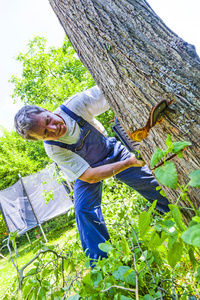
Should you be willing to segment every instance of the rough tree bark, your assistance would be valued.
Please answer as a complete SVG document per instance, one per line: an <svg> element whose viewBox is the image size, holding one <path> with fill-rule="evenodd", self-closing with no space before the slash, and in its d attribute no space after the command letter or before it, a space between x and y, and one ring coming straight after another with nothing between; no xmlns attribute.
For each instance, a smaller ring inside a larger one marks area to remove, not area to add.
<svg viewBox="0 0 200 300"><path fill-rule="evenodd" d="M200 153L198 144L200 137L199 115L200 109L200 60L193 46L184 41L165 25L162 20L158 17L145 0L49 0L51 5L81 61L89 71L109 102L120 122L126 130L132 131L141 128L145 125L152 107L163 99L174 100L171 106L163 113L164 121L151 129L149 136L142 141L140 149L143 157L148 165L153 152L157 147L164 148L168 132L172 137L172 141L185 140L189 141L193 144L185 151L182 159L175 158L174 161L178 169L180 183L185 184L189 181L188 174L200 167ZM200 196L199 189L189 187L189 195L197 210L200 205ZM176 202L179 191L163 187L165 192L172 203ZM180 205L189 207L189 204L179 200Z"/></svg>

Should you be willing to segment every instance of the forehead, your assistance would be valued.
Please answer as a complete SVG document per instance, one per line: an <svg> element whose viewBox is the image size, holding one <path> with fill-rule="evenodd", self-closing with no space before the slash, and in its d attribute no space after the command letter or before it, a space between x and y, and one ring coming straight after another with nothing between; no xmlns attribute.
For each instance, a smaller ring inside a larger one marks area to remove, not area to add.
<svg viewBox="0 0 200 300"><path fill-rule="evenodd" d="M34 115L33 121L34 119L33 124L31 130L29 133L29 135L33 137L38 139L39 138L43 137L43 135L46 123L46 118L48 114L48 113L49 112L45 111L40 113L36 115Z"/></svg>
<svg viewBox="0 0 200 300"><path fill-rule="evenodd" d="M46 111L42 112L38 114L33 115L33 121L34 119L33 124L33 128L35 128L39 126L39 127L43 125L46 118L48 114L48 113L49 112Z"/></svg>

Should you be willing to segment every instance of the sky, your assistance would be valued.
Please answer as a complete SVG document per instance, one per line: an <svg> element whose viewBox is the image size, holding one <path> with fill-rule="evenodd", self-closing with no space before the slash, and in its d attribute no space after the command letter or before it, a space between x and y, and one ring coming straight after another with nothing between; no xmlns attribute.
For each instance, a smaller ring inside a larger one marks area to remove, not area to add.
<svg viewBox="0 0 200 300"><path fill-rule="evenodd" d="M14 86L8 81L12 75L20 75L22 69L20 63L14 59L20 52L25 53L27 49L27 43L35 36L44 36L47 40L47 45L56 47L61 46L64 38L64 31L60 24L49 3L48 0L0 0L1 5L0 16L0 34L1 38L0 57L0 126L4 126L7 130L13 130L13 120L15 113L24 105L20 103L14 104L11 96ZM200 25L200 19L199 15L200 9L200 0L148 0L148 2L157 14L165 23L171 29L188 43L195 45L198 54L200 55L200 35L199 31Z"/></svg>

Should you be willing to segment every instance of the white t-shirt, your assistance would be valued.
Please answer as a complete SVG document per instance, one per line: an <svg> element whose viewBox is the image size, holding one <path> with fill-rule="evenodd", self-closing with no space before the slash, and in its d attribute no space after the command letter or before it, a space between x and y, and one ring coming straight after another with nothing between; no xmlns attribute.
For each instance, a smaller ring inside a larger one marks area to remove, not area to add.
<svg viewBox="0 0 200 300"><path fill-rule="evenodd" d="M67 107L76 114L84 119L97 129L99 131L106 136L107 134L102 124L93 117L99 115L109 109L109 106L98 87L96 86L88 90L77 94L73 96L63 103ZM89 165L85 160L75 153L69 150L53 145L49 145L44 143L46 153L51 159L57 163L69 181L73 181L78 178L88 169ZM67 131L65 135L55 141L62 142L68 144L75 144L79 140L80 132L80 128L78 124L70 117L58 107L54 112L59 115L63 118L65 122L67 127Z"/></svg>

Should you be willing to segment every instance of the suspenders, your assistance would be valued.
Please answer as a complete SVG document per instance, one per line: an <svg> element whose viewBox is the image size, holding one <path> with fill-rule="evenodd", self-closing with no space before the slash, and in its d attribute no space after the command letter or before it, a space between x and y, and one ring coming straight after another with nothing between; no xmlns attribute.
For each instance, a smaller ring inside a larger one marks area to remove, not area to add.
<svg viewBox="0 0 200 300"><path fill-rule="evenodd" d="M86 122L83 118L77 115L65 106L63 104L59 106L61 107L60 108L68 115L72 118L82 127L83 127Z"/></svg>
<svg viewBox="0 0 200 300"><path fill-rule="evenodd" d="M81 117L77 115L69 109L64 105L62 105L64 104L60 105L60 108L68 115L78 123L80 127L83 127L84 125L87 121L86 121ZM67 144L57 141L42 141L45 143L51 145L55 145L65 149L70 150L71 147Z"/></svg>

